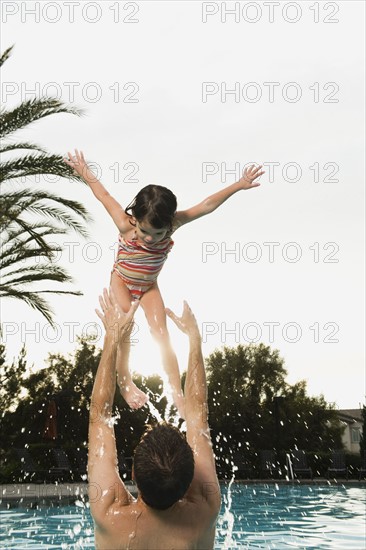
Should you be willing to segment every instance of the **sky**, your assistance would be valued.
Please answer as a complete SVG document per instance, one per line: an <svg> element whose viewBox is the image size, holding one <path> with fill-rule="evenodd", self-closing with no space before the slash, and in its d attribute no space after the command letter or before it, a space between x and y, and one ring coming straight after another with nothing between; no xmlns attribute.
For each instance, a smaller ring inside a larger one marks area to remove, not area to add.
<svg viewBox="0 0 366 550"><path fill-rule="evenodd" d="M174 236L175 245L158 279L165 305L180 314L184 298L192 305L202 331L204 356L223 346L263 342L280 351L291 383L306 379L309 395L321 395L340 408L357 408L365 402L364 323L364 45L364 3L360 1L320 2L209 2L190 1L88 2L3 2L1 8L1 51L14 44L12 54L3 67L1 83L2 105L9 110L27 98L50 95L84 111L82 118L64 114L51 116L14 135L13 140L32 140L53 153L63 154L76 148L82 150L108 191L125 207L142 187L152 182L166 186L178 196L178 209L185 209L239 179L247 163L263 164L266 171L256 189L238 192L215 212L180 229ZM64 249L58 260L72 275L75 281L66 288L83 291L83 296L50 297L56 328L52 329L40 314L16 300L4 299L1 305L3 337L9 360L18 354L22 341L26 343L28 362L35 370L45 365L48 353L72 353L76 346L76 335L93 335L99 347L103 342L101 324L94 311L103 288L108 286L116 248L117 228L88 188L78 183L47 177L33 184L82 202L94 218L87 240L72 234L62 240ZM159 353L149 333L142 311L137 311L131 369L144 374L162 371ZM183 371L187 366L187 341L170 323L171 338Z"/></svg>

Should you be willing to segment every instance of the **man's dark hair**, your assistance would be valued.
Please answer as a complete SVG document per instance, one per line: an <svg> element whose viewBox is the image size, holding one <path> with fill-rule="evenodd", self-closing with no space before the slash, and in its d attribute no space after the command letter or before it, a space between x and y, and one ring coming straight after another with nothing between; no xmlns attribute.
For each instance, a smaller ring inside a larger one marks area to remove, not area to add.
<svg viewBox="0 0 366 550"><path fill-rule="evenodd" d="M159 229L167 227L171 229L173 220L177 207L177 200L175 195L168 188L158 185L150 184L139 191L139 192L133 200L124 211L129 215L133 215L139 222L145 220L154 228Z"/></svg>
<svg viewBox="0 0 366 550"><path fill-rule="evenodd" d="M150 507L161 510L167 509L184 496L190 485L194 474L194 461L193 452L184 435L176 427L164 422L148 428L135 449L134 456L134 477L142 499Z"/></svg>

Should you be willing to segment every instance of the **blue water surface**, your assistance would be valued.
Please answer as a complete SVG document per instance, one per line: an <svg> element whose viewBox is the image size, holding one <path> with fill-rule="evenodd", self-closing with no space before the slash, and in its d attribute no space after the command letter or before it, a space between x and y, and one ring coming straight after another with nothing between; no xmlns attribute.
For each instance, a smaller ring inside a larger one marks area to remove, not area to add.
<svg viewBox="0 0 366 550"><path fill-rule="evenodd" d="M288 548L346 550L365 548L366 495L364 488L360 485L349 486L335 485L301 485L249 484L236 483L222 486L223 503L217 527L215 550L248 549L274 549L279 550ZM71 506L48 506L40 505L35 508L13 508L0 510L1 533L0 538L0 547L8 549L94 549L93 525L87 503L80 500Z"/></svg>

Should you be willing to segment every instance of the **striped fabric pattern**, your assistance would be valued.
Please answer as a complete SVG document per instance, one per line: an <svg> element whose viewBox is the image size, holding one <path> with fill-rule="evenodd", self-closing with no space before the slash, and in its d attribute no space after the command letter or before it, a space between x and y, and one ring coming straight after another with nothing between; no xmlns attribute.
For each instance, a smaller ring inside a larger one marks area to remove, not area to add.
<svg viewBox="0 0 366 550"><path fill-rule="evenodd" d="M154 284L161 270L174 243L174 241L169 237L151 246L134 240L126 241L119 233L119 243L117 257L113 269L121 278L135 299L140 299L143 294Z"/></svg>

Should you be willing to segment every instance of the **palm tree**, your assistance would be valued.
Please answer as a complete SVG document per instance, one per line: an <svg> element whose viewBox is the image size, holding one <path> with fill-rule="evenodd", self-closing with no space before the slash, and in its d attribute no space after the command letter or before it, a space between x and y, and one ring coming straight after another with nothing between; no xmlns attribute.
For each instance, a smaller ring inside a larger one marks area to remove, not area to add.
<svg viewBox="0 0 366 550"><path fill-rule="evenodd" d="M27 154L0 161L1 208L0 215L0 235L2 243L0 254L0 297L10 297L22 300L37 310L53 325L52 309L43 295L48 293L81 295L79 291L48 289L42 284L40 289L33 288L39 283L50 281L61 283L71 282L72 278L63 267L55 264L55 254L62 250L61 246L50 242L48 238L72 232L87 237L86 222L91 219L85 207L79 202L61 197L54 193L21 183L32 176L50 174L73 180L82 181L64 162L61 155L50 154L43 148L31 142L13 142L13 134L34 122L47 116L62 113L81 115L81 111L66 105L54 98L43 97L25 101L9 111L2 107L0 113L0 137L1 141L0 154L23 151ZM0 58L0 68L9 56L13 47L9 47Z"/></svg>

